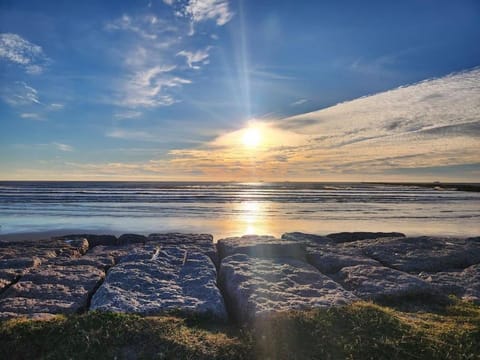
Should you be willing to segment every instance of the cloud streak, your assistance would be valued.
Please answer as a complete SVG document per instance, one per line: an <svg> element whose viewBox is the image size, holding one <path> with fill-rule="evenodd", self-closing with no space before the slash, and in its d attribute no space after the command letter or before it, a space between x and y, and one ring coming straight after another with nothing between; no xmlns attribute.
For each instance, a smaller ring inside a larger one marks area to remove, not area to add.
<svg viewBox="0 0 480 360"><path fill-rule="evenodd" d="M209 51L210 47L207 47L207 48L203 50L199 50L194 52L188 51L183 50L177 53L177 56L182 56L186 58L187 63L190 68L195 69L200 69L199 63L206 64L208 64Z"/></svg>
<svg viewBox="0 0 480 360"><path fill-rule="evenodd" d="M167 0L166 5L171 5L172 16L177 15L176 21L170 21L166 15L162 20L152 13L148 13L132 15L126 14L107 23L104 28L108 33L121 32L132 35L119 46L126 48L119 54L123 59L125 75L120 78L114 86L117 95L114 101L115 105L132 109L148 108L169 106L179 102L178 92L179 88L192 83L191 75L184 71L190 69L198 70L209 63L209 52L212 46L207 46L202 49L185 49L191 47L190 41L185 41L185 35L191 35L189 21L198 22L213 19L218 23L223 24L230 19L231 14L228 10L228 1L192 1L182 4ZM185 67L182 57L187 62Z"/></svg>
<svg viewBox="0 0 480 360"><path fill-rule="evenodd" d="M0 36L0 59L23 67L26 73L31 74L38 74L42 73L49 60L44 53L42 47L32 43L16 34L10 33L2 33Z"/></svg>
<svg viewBox="0 0 480 360"><path fill-rule="evenodd" d="M376 179L398 172L405 173L405 169L441 168L471 164L480 164L478 152L480 145L480 68L435 79L347 102L325 109L284 119L262 123L263 138L268 139L263 148L252 151L241 147L241 132L227 133L197 149L179 149L170 152L172 167L196 169L211 177L220 176L230 176L236 179L262 178L315 179L356 180L369 178Z"/></svg>

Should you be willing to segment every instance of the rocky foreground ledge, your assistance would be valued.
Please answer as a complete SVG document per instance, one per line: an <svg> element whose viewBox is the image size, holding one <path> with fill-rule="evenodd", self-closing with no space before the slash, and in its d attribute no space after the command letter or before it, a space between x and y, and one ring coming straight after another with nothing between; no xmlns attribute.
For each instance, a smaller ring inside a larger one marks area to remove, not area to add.
<svg viewBox="0 0 480 360"><path fill-rule="evenodd" d="M222 239L214 244L212 235L171 233L143 235L126 234L119 237L108 235L78 234L37 241L0 242L0 319L16 317L47 318L57 314L68 314L94 310L154 315L172 312L212 316L221 321L232 320L242 323L249 323L272 314L289 310L320 308L344 305L361 299L377 301L400 301L405 298L417 298L438 300L451 295L480 304L480 238L407 237L400 233L331 233L326 236L298 233L285 233L280 239L270 236L247 236Z"/></svg>

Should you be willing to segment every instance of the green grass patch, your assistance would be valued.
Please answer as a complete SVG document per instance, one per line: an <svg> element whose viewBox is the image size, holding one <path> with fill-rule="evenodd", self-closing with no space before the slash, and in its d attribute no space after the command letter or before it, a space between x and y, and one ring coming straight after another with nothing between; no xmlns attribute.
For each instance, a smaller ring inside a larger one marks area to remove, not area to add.
<svg viewBox="0 0 480 360"><path fill-rule="evenodd" d="M265 321L258 321L253 328L240 329L234 325L223 325L205 318L184 318L176 316L144 317L133 315L94 312L66 317L60 316L50 320L37 321L16 319L0 322L0 359L124 359L147 358L170 359L392 359L480 359L480 306L456 301L433 312L418 310L406 311L363 302L344 307L282 314Z"/></svg>

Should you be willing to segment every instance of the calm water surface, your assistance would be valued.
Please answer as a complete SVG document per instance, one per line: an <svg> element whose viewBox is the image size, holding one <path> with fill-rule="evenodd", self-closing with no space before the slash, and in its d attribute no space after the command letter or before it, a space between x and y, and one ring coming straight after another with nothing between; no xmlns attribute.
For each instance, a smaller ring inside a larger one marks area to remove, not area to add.
<svg viewBox="0 0 480 360"><path fill-rule="evenodd" d="M106 231L117 234L125 232L149 233L156 231L209 232L217 238L248 233L279 235L288 231L301 231L321 234L340 231L401 231L411 235L423 234L438 235L478 235L480 231L480 193L430 189L421 187L359 184L291 183L222 183L114 182L0 182L0 234L45 231L64 229L80 229L99 232Z"/></svg>

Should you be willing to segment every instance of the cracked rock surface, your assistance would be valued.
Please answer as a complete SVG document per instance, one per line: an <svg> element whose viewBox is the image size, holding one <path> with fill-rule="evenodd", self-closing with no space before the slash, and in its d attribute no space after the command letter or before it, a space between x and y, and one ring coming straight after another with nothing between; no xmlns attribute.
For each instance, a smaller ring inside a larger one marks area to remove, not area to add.
<svg viewBox="0 0 480 360"><path fill-rule="evenodd" d="M357 299L351 292L347 291L328 277L322 274L312 266L302 261L291 258L257 258L242 254L236 254L223 259L221 263L219 281L229 303L232 312L238 322L250 322L276 312L342 305L346 304Z"/></svg>
<svg viewBox="0 0 480 360"><path fill-rule="evenodd" d="M109 270L105 281L92 298L91 309L96 310L124 312L152 315L173 311L212 315L222 320L226 320L227 316L222 296L216 285L216 269L210 258L202 252L180 249L176 247L164 247L146 246L142 249L136 249L122 259L119 264Z"/></svg>

